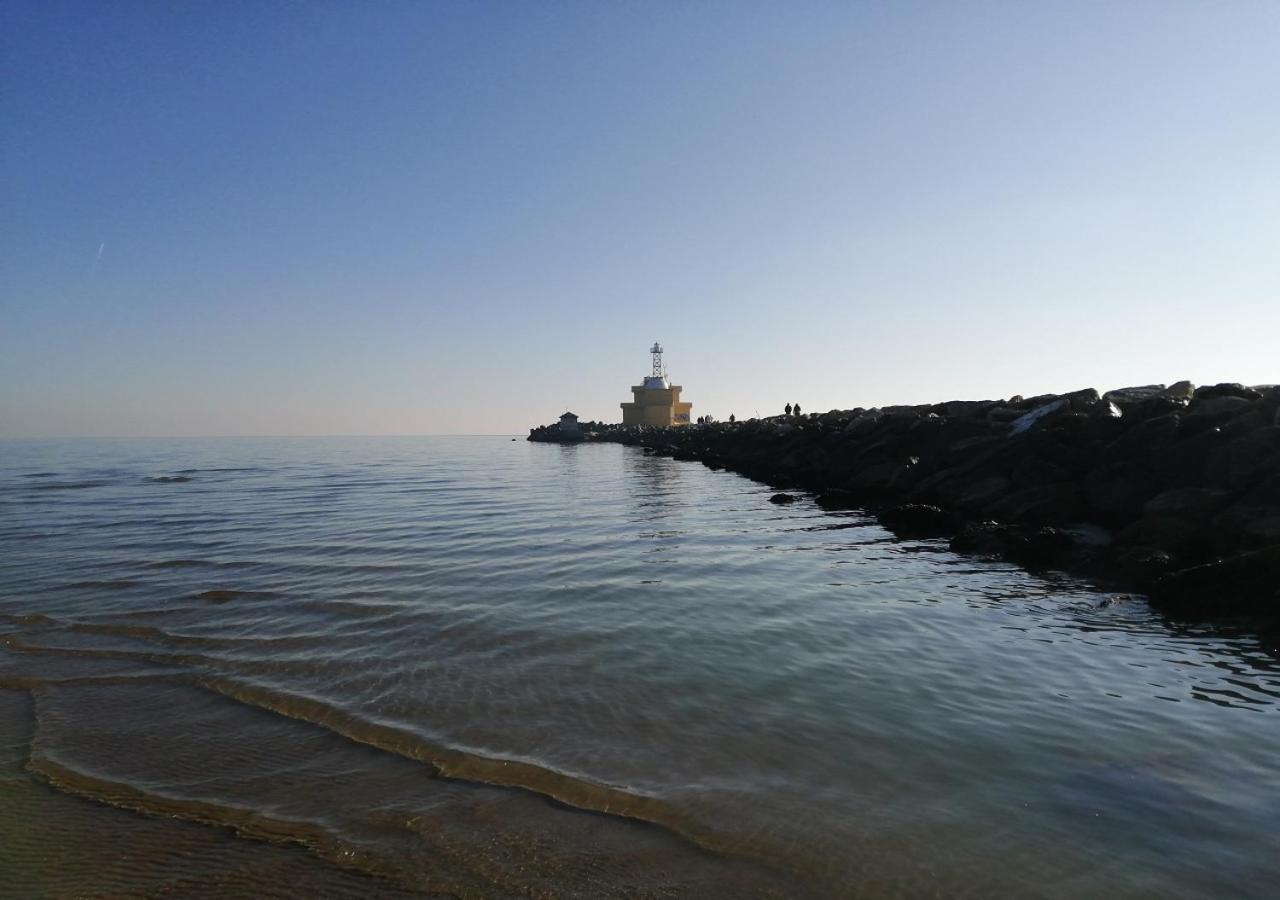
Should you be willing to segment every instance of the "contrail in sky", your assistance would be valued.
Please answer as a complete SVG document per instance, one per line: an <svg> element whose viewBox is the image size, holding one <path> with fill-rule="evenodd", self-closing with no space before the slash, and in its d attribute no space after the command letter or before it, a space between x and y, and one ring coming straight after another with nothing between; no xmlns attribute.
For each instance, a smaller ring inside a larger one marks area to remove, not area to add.
<svg viewBox="0 0 1280 900"><path fill-rule="evenodd" d="M91 274L96 273L96 270L101 259L105 248L105 242L101 242L99 247L93 264L91 268Z"/></svg>

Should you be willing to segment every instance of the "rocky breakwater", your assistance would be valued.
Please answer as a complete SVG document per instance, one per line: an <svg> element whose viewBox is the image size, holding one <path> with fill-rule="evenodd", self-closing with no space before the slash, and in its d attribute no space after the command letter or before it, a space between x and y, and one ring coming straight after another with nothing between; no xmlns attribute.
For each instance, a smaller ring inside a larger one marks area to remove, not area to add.
<svg viewBox="0 0 1280 900"><path fill-rule="evenodd" d="M667 429L617 428L599 437L739 472L774 485L814 490L824 504L870 506L890 529L904 535L949 536L956 551L1004 558L1033 567L1060 568L1099 576L1127 589L1141 590L1166 609L1201 616L1258 616L1280 619L1280 386L1253 388L1234 383L1197 387L1186 382L1119 389L1100 395L1096 390L995 401L957 401L928 405L830 411L824 414Z"/></svg>

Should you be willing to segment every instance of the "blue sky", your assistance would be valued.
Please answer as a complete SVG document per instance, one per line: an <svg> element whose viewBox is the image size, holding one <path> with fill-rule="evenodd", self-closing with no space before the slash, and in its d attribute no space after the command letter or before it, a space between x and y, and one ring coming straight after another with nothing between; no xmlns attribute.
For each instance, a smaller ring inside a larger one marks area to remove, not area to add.
<svg viewBox="0 0 1280 900"><path fill-rule="evenodd" d="M565 410L614 421L658 339L696 414L770 414L791 400L814 410L1176 381L1280 382L1280 4L1258 2L998 3L111 3L7 0L0 13L0 435L518 433Z"/></svg>

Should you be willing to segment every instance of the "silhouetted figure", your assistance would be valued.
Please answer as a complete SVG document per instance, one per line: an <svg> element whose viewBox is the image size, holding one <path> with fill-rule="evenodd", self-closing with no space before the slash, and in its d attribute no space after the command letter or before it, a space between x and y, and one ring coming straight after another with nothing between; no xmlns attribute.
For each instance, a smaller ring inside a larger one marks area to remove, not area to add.
<svg viewBox="0 0 1280 900"><path fill-rule="evenodd" d="M792 414L792 406L788 403L785 407L785 413L788 417Z"/></svg>
<svg viewBox="0 0 1280 900"><path fill-rule="evenodd" d="M798 416L801 414L801 409L798 403L793 405L793 410L795 415Z"/></svg>
<svg viewBox="0 0 1280 900"><path fill-rule="evenodd" d="M728 420L730 423L734 423L736 420L734 414L731 413Z"/></svg>

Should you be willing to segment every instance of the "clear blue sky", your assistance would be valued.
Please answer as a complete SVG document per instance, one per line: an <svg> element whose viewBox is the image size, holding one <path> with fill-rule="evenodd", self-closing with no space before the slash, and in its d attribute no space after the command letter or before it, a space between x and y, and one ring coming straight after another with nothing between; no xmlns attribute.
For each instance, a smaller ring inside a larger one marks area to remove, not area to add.
<svg viewBox="0 0 1280 900"><path fill-rule="evenodd" d="M565 411L614 421L658 339L696 414L770 414L790 400L814 410L1178 380L1280 382L1280 4L1269 2L747 3L3 2L0 19L0 435L288 434L518 432Z"/></svg>

